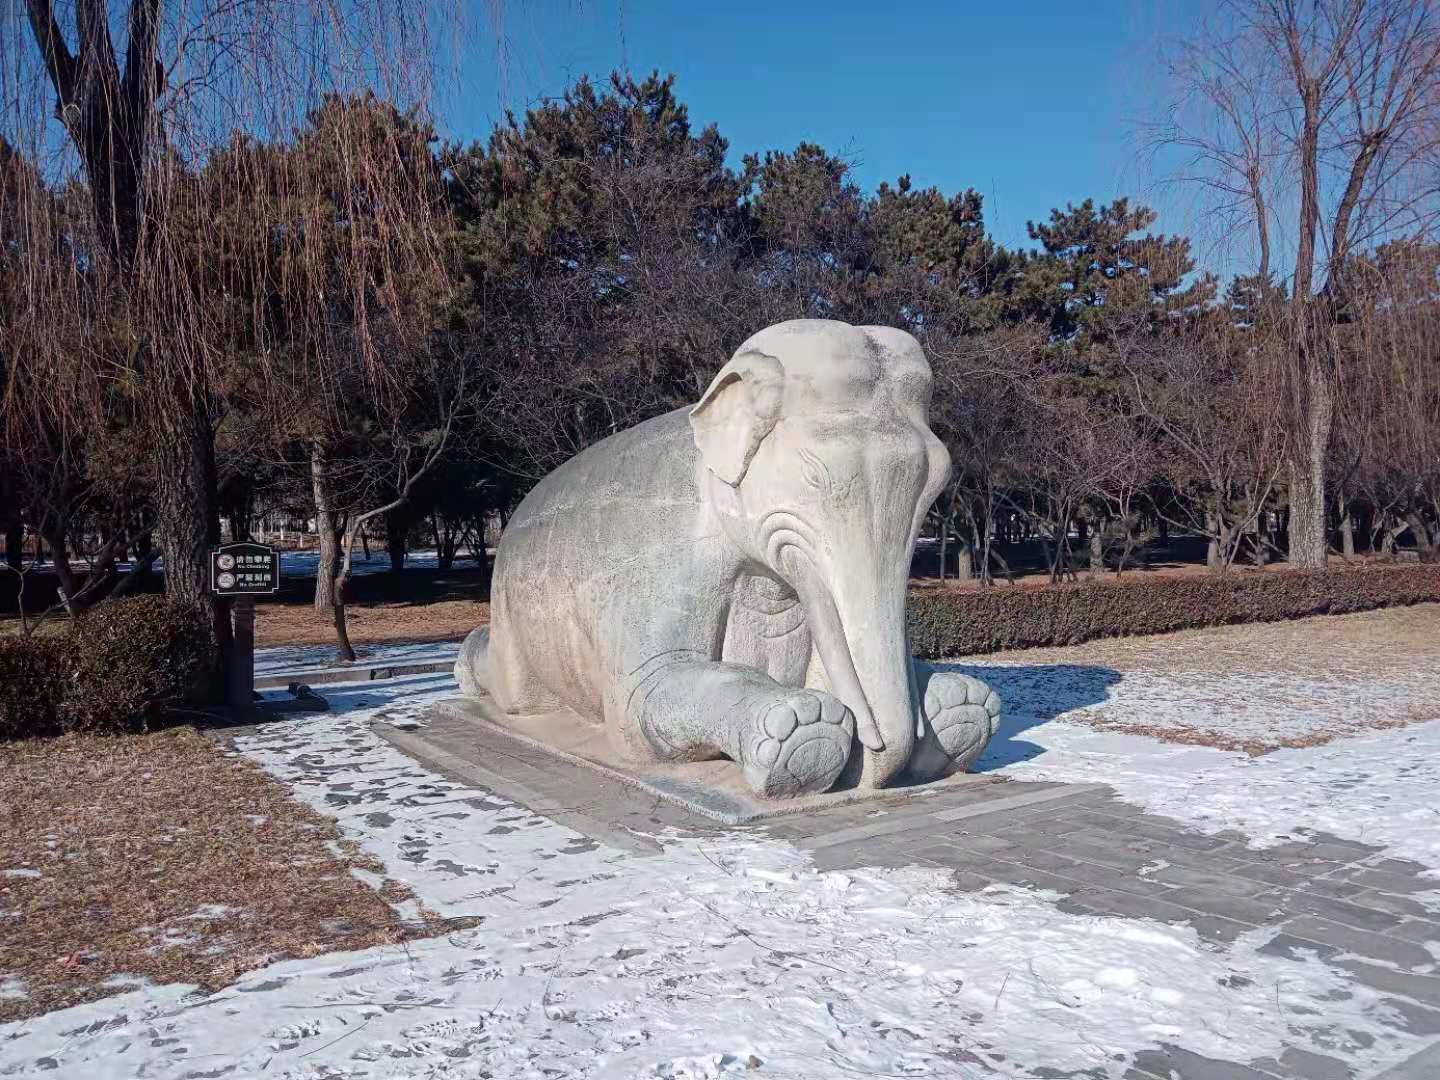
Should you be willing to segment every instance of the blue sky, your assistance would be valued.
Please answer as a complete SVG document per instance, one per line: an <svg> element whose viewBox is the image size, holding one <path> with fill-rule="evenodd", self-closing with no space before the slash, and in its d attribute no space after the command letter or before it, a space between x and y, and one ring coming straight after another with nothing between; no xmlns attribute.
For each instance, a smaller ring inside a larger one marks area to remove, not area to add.
<svg viewBox="0 0 1440 1080"><path fill-rule="evenodd" d="M503 5L499 37L482 14L459 63L458 82L439 104L444 127L459 137L484 136L507 106L521 110L541 97L555 95L582 73L603 76L613 69L675 71L678 93L700 125L714 120L730 143L731 157L812 140L855 161L855 179L868 189L908 171L917 184L952 191L972 186L983 192L990 231L1007 245L1029 245L1024 224L1067 202L1129 194L1161 210L1160 231L1193 233L1198 223L1186 197L1155 183L1143 159L1136 121L1152 116L1161 92L1156 57L1161 40L1183 32L1193 10L1189 0L1014 0L1010 3L895 3L800 0L708 2L511 0Z"/></svg>

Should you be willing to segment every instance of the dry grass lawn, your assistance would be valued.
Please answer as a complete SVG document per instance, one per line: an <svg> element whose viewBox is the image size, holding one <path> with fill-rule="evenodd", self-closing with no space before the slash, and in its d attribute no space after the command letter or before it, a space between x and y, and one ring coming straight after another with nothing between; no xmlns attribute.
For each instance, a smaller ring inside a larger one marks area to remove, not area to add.
<svg viewBox="0 0 1440 1080"><path fill-rule="evenodd" d="M380 644L440 642L461 640L471 631L489 621L489 602L470 600L442 600L424 604L397 602L347 606L347 626L352 643L358 647ZM334 644L335 634L332 622L308 605L271 603L261 603L256 608L257 647Z"/></svg>
<svg viewBox="0 0 1440 1080"><path fill-rule="evenodd" d="M193 983L216 989L245 971L276 960L397 942L455 927L429 913L404 921L391 904L414 899L405 885L388 880L377 890L353 871L383 875L383 868L341 837L335 822L291 799L281 784L192 729L181 728L139 737L75 737L0 744L0 1023L124 991L138 980Z"/></svg>

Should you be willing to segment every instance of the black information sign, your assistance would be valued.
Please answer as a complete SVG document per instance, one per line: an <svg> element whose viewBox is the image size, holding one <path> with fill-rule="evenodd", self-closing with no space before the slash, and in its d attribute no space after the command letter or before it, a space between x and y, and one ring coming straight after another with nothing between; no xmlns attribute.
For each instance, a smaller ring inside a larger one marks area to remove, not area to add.
<svg viewBox="0 0 1440 1080"><path fill-rule="evenodd" d="M211 590L217 595L238 595L270 593L278 590L280 577L279 556L275 549L266 545L242 542L224 545L210 552Z"/></svg>

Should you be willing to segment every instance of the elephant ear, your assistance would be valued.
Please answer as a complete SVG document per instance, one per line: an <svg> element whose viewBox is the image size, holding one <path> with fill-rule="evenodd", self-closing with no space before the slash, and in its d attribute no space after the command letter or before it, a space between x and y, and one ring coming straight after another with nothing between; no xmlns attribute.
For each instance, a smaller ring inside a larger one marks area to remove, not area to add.
<svg viewBox="0 0 1440 1080"><path fill-rule="evenodd" d="M760 444L774 427L780 416L784 371L778 359L757 350L738 353L714 379L700 401L689 414L695 443L706 465L719 479L732 486L739 484Z"/></svg>

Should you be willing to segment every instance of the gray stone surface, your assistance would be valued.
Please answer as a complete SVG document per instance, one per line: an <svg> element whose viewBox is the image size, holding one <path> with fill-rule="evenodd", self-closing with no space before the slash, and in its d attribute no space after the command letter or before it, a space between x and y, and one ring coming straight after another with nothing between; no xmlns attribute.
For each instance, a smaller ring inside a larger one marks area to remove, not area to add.
<svg viewBox="0 0 1440 1080"><path fill-rule="evenodd" d="M1001 884L1053 891L1064 911L1100 917L1143 918L1192 927L1202 940L1222 948L1243 935L1259 935L1262 951L1285 957L1313 956L1382 996L1401 1030L1426 1038L1440 1037L1440 973L1426 946L1440 936L1440 920L1385 910L1394 901L1413 904L1421 868L1385 859L1377 848L1324 836L1267 849L1250 849L1237 834L1204 835L1116 800L1106 787L996 780L981 776L927 789L880 789L863 801L789 804L790 813L753 826L809 850L816 865L826 869L925 866L949 872L952 889L970 892ZM721 827L700 814L497 729L496 740L479 744L466 724L451 718L387 735L441 771L515 799L600 842L644 855L660 832L709 833ZM1343 1075L1322 1017L1316 1017L1274 1058L1243 1062L1210 1060L1167 1045L1139 1054L1127 1074L1137 1080L1316 1080ZM1423 1055L1383 1076L1388 1080L1440 1077L1435 1057Z"/></svg>
<svg viewBox="0 0 1440 1080"><path fill-rule="evenodd" d="M490 624L467 638L455 670L466 695L491 695L500 713L602 732L617 753L634 762L669 763L729 759L757 796L788 798L839 788L882 788L964 771L977 759L995 730L1000 700L982 681L914 661L907 650L904 609L913 549L920 523L950 473L949 454L927 426L932 373L917 340L899 329L797 319L764 329L742 344L693 408L676 410L595 444L541 480L510 519L496 556Z"/></svg>
<svg viewBox="0 0 1440 1080"><path fill-rule="evenodd" d="M472 765L465 781L478 783L545 814L545 796L537 794L536 781L547 770L563 765L585 769L714 821L730 825L749 824L794 814L872 801L893 793L913 799L919 809L930 795L959 786L993 786L994 779L958 771L931 781L884 789L857 787L797 796L782 800L758 797L728 762L635 762L615 752L613 746L596 730L552 716L506 717L488 696L442 700L429 710L427 724L403 732L385 724L376 724L377 734L417 757L455 773L463 760L502 761L510 757L516 744L524 745L531 755L529 762L496 773L480 765ZM510 791L495 787L508 782Z"/></svg>
<svg viewBox="0 0 1440 1080"><path fill-rule="evenodd" d="M1433 1080L1440 1075L1440 1041L1378 1075L1374 1080Z"/></svg>

